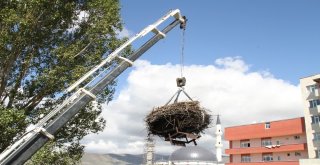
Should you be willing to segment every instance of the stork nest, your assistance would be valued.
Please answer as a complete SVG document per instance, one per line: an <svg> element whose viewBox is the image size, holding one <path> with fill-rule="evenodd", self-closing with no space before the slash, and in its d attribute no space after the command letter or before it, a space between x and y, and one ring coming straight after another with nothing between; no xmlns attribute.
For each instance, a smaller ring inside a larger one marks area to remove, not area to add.
<svg viewBox="0 0 320 165"><path fill-rule="evenodd" d="M163 106L154 108L150 114L146 116L145 120L147 124L147 126L149 133L157 136L166 138L170 135L174 134L178 131L188 133L198 134L207 128L211 122L211 117L204 108L201 108L198 101L189 101L187 102L178 102Z"/></svg>

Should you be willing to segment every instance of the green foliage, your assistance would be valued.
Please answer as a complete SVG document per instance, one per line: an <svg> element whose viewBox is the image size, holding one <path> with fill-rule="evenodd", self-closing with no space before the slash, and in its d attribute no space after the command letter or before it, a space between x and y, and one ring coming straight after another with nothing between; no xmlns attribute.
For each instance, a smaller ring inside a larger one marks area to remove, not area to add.
<svg viewBox="0 0 320 165"><path fill-rule="evenodd" d="M16 136L18 133L20 136L22 131L23 133L23 128L25 128L26 124L25 120L25 116L23 112L19 110L10 108L5 108L1 106L0 107L0 124L1 136L0 149L1 151L5 149L11 142L12 144L12 137Z"/></svg>
<svg viewBox="0 0 320 165"><path fill-rule="evenodd" d="M34 155L32 159L26 162L26 165L60 165L79 164L79 161L83 153L83 148L85 148L77 143L72 143L70 146L72 147L60 147L56 146L54 142L48 142L45 146L40 149L36 155Z"/></svg>
<svg viewBox="0 0 320 165"><path fill-rule="evenodd" d="M114 0L3 0L0 3L0 106L0 125L1 129L0 152L17 136L21 135L27 124L36 123L39 119L40 114L46 114L64 100L67 96L61 96L62 91L103 59L106 55L114 50L126 40L117 38L116 32L123 30L119 12L120 8L119 1ZM101 103L111 100L115 83L108 86L98 97L98 106L93 109L91 104L86 107L56 135L56 139L49 144L36 154L31 161L40 165L43 158L50 164L72 164L79 159L84 150L79 141L87 134L100 132L105 126L105 120L100 117L101 111ZM132 51L128 49L122 53L126 55Z"/></svg>

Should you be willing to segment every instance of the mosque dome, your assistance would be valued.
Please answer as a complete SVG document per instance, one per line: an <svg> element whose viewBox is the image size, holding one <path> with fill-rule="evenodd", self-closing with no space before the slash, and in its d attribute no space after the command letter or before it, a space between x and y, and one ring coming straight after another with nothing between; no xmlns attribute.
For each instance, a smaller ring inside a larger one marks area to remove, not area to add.
<svg viewBox="0 0 320 165"><path fill-rule="evenodd" d="M189 146L187 147L183 147L177 150L172 153L169 159L172 162L217 162L217 159L215 154L208 150L198 146Z"/></svg>

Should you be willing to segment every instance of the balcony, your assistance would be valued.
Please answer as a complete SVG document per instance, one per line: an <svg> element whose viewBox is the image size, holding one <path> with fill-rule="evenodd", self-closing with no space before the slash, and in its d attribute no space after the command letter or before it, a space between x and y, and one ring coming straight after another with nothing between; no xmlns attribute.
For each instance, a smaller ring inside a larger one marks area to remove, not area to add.
<svg viewBox="0 0 320 165"><path fill-rule="evenodd" d="M312 130L314 130L316 132L320 132L320 123L313 123L315 124L311 124Z"/></svg>
<svg viewBox="0 0 320 165"><path fill-rule="evenodd" d="M301 144L296 144L286 145L282 145L267 147L256 147L242 148L238 148L226 149L225 152L227 154L246 154L259 153L263 153L280 152L296 151L300 151L307 150L307 144L305 143Z"/></svg>
<svg viewBox="0 0 320 165"><path fill-rule="evenodd" d="M310 114L313 115L318 115L320 112L320 105L317 105L317 106L310 108L309 109Z"/></svg>
<svg viewBox="0 0 320 165"><path fill-rule="evenodd" d="M319 98L319 89L317 88L318 89L313 89L312 93L310 90L307 94L307 99L306 97L307 100Z"/></svg>
<svg viewBox="0 0 320 165"><path fill-rule="evenodd" d="M320 140L317 140L313 139L313 143L315 147L319 148L320 146Z"/></svg>
<svg viewBox="0 0 320 165"><path fill-rule="evenodd" d="M224 165L299 165L299 161L273 161L271 162L252 162L236 163L227 163Z"/></svg>

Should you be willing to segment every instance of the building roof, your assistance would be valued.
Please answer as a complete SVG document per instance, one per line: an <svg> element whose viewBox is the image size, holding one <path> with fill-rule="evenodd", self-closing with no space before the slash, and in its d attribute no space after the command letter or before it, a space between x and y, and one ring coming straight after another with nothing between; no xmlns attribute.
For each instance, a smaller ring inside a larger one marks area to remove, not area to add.
<svg viewBox="0 0 320 165"><path fill-rule="evenodd" d="M216 125L221 124L220 117L219 116L221 115L217 115L217 118Z"/></svg>
<svg viewBox="0 0 320 165"><path fill-rule="evenodd" d="M308 78L320 76L320 74L312 74L314 75L305 76L300 78L300 80L303 79L307 79Z"/></svg>
<svg viewBox="0 0 320 165"><path fill-rule="evenodd" d="M272 137L285 136L290 135L305 134L305 129L304 120L303 116L298 118L290 119L261 123L245 125L229 127L225 128L225 139L230 141L231 140L237 140L250 139L266 137ZM266 124L270 125L268 126L270 127L266 128Z"/></svg>
<svg viewBox="0 0 320 165"><path fill-rule="evenodd" d="M199 162L199 161L208 162L215 162L217 161L216 156L215 154L208 150L198 146L190 146L186 147L183 147L173 152L170 157L169 160L173 162L186 161L190 162L194 161Z"/></svg>

